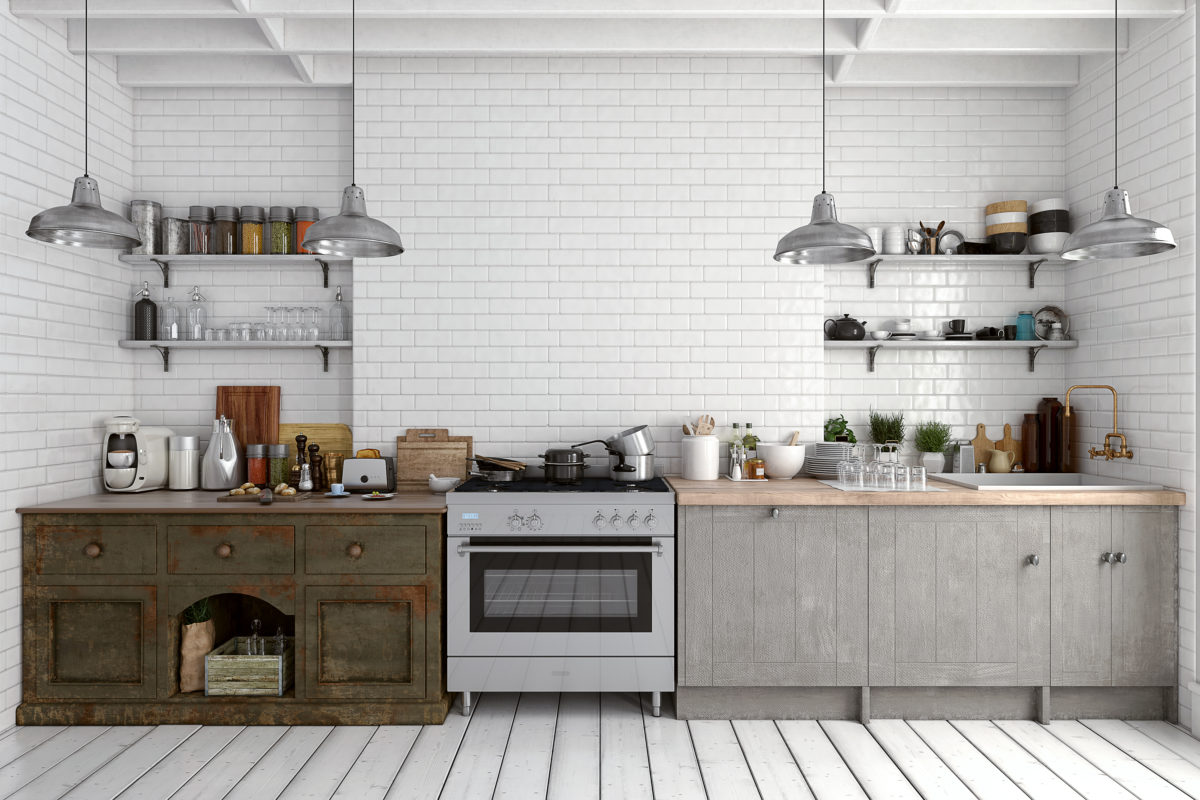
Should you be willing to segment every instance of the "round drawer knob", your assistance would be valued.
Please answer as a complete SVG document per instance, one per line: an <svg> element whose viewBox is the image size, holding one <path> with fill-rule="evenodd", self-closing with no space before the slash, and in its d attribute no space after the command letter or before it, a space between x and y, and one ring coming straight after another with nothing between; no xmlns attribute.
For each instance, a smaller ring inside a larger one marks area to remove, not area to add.
<svg viewBox="0 0 1200 800"><path fill-rule="evenodd" d="M363 546L359 543L356 542L349 545L346 550L348 556L353 559L357 559L361 557L363 553Z"/></svg>
<svg viewBox="0 0 1200 800"><path fill-rule="evenodd" d="M228 542L224 542L215 547L215 553L219 558L226 559L231 557L233 550L232 546Z"/></svg>
<svg viewBox="0 0 1200 800"><path fill-rule="evenodd" d="M92 542L87 545L84 549L85 555L90 558L96 558L100 556L102 552L102 548L98 543Z"/></svg>

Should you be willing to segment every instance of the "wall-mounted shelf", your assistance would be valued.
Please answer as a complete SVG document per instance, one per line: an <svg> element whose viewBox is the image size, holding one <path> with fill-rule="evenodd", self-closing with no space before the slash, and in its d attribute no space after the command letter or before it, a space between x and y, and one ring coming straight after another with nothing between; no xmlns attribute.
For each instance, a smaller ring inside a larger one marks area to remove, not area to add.
<svg viewBox="0 0 1200 800"><path fill-rule="evenodd" d="M1028 351L1028 370L1034 373L1036 356L1045 349L1060 350L1078 348L1078 342L1073 340L1057 341L1036 340L1032 341L1018 341L1014 340L996 341L964 340L957 341L937 340L878 341L868 339L859 341L827 340L823 344L826 350L866 350L868 357L868 372L874 372L876 357L880 349L909 350L1010 350L1023 349Z"/></svg>
<svg viewBox="0 0 1200 800"><path fill-rule="evenodd" d="M1030 288L1036 288L1036 274L1043 265L1062 265L1068 263L1056 254L1019 254L1017 255L879 255L858 263L866 265L868 273L868 288L875 288L877 270L882 267L952 264L986 266L1023 266L1027 270Z"/></svg>
<svg viewBox="0 0 1200 800"><path fill-rule="evenodd" d="M171 349L196 350L263 350L270 349L291 350L315 348L320 351L323 363L323 371L328 372L329 349L352 349L352 341L254 341L250 342L236 341L208 341L162 340L156 341L134 340L121 340L117 343L122 349L141 350L153 349L159 352L163 362L163 372L169 371Z"/></svg>
<svg viewBox="0 0 1200 800"><path fill-rule="evenodd" d="M172 266L195 266L207 269L218 268L243 268L257 266L273 268L292 267L312 268L317 266L322 273L324 287L329 288L329 267L337 265L352 265L352 259L300 254L294 255L135 255L125 254L118 257L122 262L139 266L157 266L162 272L164 289L170 287L170 271Z"/></svg>

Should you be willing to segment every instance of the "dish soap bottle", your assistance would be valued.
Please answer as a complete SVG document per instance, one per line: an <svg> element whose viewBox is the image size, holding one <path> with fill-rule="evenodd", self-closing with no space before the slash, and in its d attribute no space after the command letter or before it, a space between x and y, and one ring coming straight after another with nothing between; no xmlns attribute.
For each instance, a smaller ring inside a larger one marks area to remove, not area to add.
<svg viewBox="0 0 1200 800"><path fill-rule="evenodd" d="M150 291L148 287L148 281L143 281L143 288L133 296L142 298L134 306L134 339L140 341L154 341L158 335L158 311L157 306L150 298Z"/></svg>
<svg viewBox="0 0 1200 800"><path fill-rule="evenodd" d="M332 340L345 341L350 339L350 328L349 312L343 301L341 286L338 286L334 304L330 310L330 336Z"/></svg>
<svg viewBox="0 0 1200 800"><path fill-rule="evenodd" d="M207 311L203 301L207 299L199 293L198 286L193 286L191 293L191 301L186 308L186 339L193 341L201 341L204 337L204 331L207 321Z"/></svg>

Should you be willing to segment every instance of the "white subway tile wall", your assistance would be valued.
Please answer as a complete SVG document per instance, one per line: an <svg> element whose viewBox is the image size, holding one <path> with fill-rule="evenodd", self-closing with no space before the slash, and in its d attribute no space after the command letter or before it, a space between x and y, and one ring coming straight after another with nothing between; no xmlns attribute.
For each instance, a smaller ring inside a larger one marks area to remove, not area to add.
<svg viewBox="0 0 1200 800"><path fill-rule="evenodd" d="M1196 270L1195 5L1182 18L1167 23L1120 57L1119 182L1129 192L1134 215L1169 225L1179 246L1169 254L1115 261L1084 262L1070 270L1066 290L1067 309L1072 315L1071 333L1081 345L1067 362L1067 384L1112 384L1120 393L1119 427L1134 452L1133 461L1088 460L1086 448L1103 446L1104 434L1111 430L1111 394L1084 389L1072 395L1072 410L1079 409L1082 458L1075 458L1080 471L1155 482L1188 490L1187 506L1180 511L1179 588L1181 720L1190 720L1192 694L1186 687L1195 679L1196 635ZM1075 227L1099 219L1103 193L1113 185L1111 59L1083 79L1068 99L1068 197Z"/></svg>
<svg viewBox="0 0 1200 800"><path fill-rule="evenodd" d="M0 603L0 730L12 725L20 698L21 568L20 522L16 507L99 491L99 442L106 417L137 410L127 355L116 348L116 339L125 329L131 304L130 271L108 251L60 247L39 243L24 235L31 217L42 209L69 203L73 179L83 174L83 58L67 52L66 26L12 18L6 3L0 10L0 141L0 174L2 182L0 249L4 280L0 333L4 400L0 410ZM116 83L112 58L92 56L91 77L90 174L98 180L105 208L123 214L132 191L132 95Z"/></svg>

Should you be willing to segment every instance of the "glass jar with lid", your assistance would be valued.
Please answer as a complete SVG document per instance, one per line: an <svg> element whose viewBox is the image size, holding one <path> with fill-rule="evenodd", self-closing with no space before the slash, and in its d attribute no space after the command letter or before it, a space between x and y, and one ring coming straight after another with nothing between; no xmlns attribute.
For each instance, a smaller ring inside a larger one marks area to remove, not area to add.
<svg viewBox="0 0 1200 800"><path fill-rule="evenodd" d="M233 206L216 206L214 212L214 226L211 250L213 254L229 255L238 254L238 208Z"/></svg>
<svg viewBox="0 0 1200 800"><path fill-rule="evenodd" d="M269 481L272 488L282 483L287 483L289 479L291 470L290 445L286 444L269 444L267 448L269 461Z"/></svg>
<svg viewBox="0 0 1200 800"><path fill-rule="evenodd" d="M283 255L294 254L294 214L292 208L281 206L271 206L269 218L270 228L270 252L274 255Z"/></svg>
<svg viewBox="0 0 1200 800"><path fill-rule="evenodd" d="M244 255L261 255L264 251L264 227L265 213L263 207L253 206L242 206L240 213L240 253Z"/></svg>
<svg viewBox="0 0 1200 800"><path fill-rule="evenodd" d="M300 206L295 208L295 252L308 254L310 252L301 246L309 227L319 220L319 211L316 207L304 206Z"/></svg>
<svg viewBox="0 0 1200 800"><path fill-rule="evenodd" d="M267 453L268 446L264 444L248 444L245 451L247 462L247 481L261 488L267 484L269 473Z"/></svg>
<svg viewBox="0 0 1200 800"><path fill-rule="evenodd" d="M214 214L214 208L199 205L189 207L189 248L191 254L212 254L212 241Z"/></svg>

